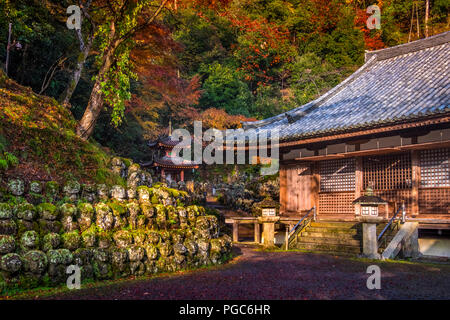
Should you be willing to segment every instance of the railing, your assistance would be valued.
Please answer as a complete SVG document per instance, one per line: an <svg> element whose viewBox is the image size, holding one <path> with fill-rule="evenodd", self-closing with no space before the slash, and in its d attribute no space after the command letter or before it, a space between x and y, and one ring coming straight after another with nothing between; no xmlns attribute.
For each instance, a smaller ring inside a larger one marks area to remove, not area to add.
<svg viewBox="0 0 450 320"><path fill-rule="evenodd" d="M296 225L289 231L288 236L285 243L286 249L287 251L292 241L293 243L293 239L297 239L297 235L306 227L308 226L311 221L311 220L316 221L316 208L314 205L306 214L306 215L302 217ZM311 218L310 216L311 212L314 214Z"/></svg>
<svg viewBox="0 0 450 320"><path fill-rule="evenodd" d="M405 206L404 202L398 209L394 215L389 221L388 223L383 229L380 233L377 238L378 248L380 248L384 240L385 247L386 245L387 238L386 234L388 230L391 231L395 229L399 229L399 222L401 221L397 221L394 225L394 223L397 218L398 214L402 211L402 215L401 220L404 224L406 216Z"/></svg>

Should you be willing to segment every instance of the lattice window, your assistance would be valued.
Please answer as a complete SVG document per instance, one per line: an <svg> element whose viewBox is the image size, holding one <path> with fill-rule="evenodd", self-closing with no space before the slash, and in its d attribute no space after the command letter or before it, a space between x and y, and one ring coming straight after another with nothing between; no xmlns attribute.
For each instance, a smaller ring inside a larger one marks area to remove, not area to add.
<svg viewBox="0 0 450 320"><path fill-rule="evenodd" d="M355 208L352 202L355 198L354 196L354 192L335 192L331 193L319 193L319 214L355 214Z"/></svg>
<svg viewBox="0 0 450 320"><path fill-rule="evenodd" d="M429 188L434 187L450 187L450 172L449 168L450 156L450 148L444 149L424 150L420 152L421 180L421 187Z"/></svg>
<svg viewBox="0 0 450 320"><path fill-rule="evenodd" d="M405 154L393 155L371 156L363 159L363 175L364 189L368 187L370 183L375 190L395 190L410 189L412 185L412 180L411 158L409 153Z"/></svg>
<svg viewBox="0 0 450 320"><path fill-rule="evenodd" d="M389 203L389 214L393 214L396 209L394 205L399 206L403 203L405 203L405 207L407 212L411 212L412 206L412 190L380 190L373 193L378 196L385 200ZM384 206L380 206L380 214L384 213Z"/></svg>
<svg viewBox="0 0 450 320"><path fill-rule="evenodd" d="M450 214L450 188L439 188L435 189L419 189L419 209L420 213L425 214Z"/></svg>
<svg viewBox="0 0 450 320"><path fill-rule="evenodd" d="M326 192L352 191L355 190L355 159L339 159L337 160L332 160L324 161L320 163L320 192Z"/></svg>

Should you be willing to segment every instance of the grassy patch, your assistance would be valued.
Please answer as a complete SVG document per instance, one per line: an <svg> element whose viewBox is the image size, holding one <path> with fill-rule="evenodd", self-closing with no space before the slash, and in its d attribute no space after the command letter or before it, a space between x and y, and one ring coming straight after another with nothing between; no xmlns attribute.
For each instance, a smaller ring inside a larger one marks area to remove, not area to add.
<svg viewBox="0 0 450 320"><path fill-rule="evenodd" d="M60 105L53 98L37 95L30 88L22 87L2 74L0 86L0 165L5 172L5 178L21 176L27 181L38 180L55 180L59 182L66 180L65 174L69 172L72 177L83 183L91 182L112 184L123 184L123 179L113 173L108 167L110 157L106 151L93 141L86 142L78 138L75 133L77 123L69 109Z"/></svg>

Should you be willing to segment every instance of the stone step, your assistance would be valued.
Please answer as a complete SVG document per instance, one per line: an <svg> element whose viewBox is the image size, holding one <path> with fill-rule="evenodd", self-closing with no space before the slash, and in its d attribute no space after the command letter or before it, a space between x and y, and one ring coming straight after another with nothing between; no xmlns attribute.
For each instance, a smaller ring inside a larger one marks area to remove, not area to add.
<svg viewBox="0 0 450 320"><path fill-rule="evenodd" d="M309 232L320 233L339 234L357 234L361 233L359 229L351 229L331 228L326 228L312 227L308 227L305 231Z"/></svg>
<svg viewBox="0 0 450 320"><path fill-rule="evenodd" d="M346 245L351 246L361 246L361 240L357 239L339 238L321 237L318 237L304 236L303 235L300 237L298 237L298 243L306 243L327 244Z"/></svg>
<svg viewBox="0 0 450 320"><path fill-rule="evenodd" d="M301 237L305 237L306 238L310 237L315 238L326 238L339 239L346 240L344 239L351 240L358 240L362 239L361 235L359 234L348 233L344 232L345 233L339 233L319 232L310 232L310 230L308 230L301 233Z"/></svg>
<svg viewBox="0 0 450 320"><path fill-rule="evenodd" d="M317 243L303 242L299 242L294 246L298 249L303 250L308 250L324 252L343 252L351 254L357 254L361 253L361 248L358 246L354 246L335 244L325 244Z"/></svg>
<svg viewBox="0 0 450 320"><path fill-rule="evenodd" d="M325 251L306 249L300 249L298 248L296 249L307 253L324 254L336 256L349 257L354 257L361 252L356 253L356 254L352 252L338 251Z"/></svg>
<svg viewBox="0 0 450 320"><path fill-rule="evenodd" d="M325 228L330 228L347 229L358 228L359 224L360 223L354 222L335 222L321 221L317 221L315 222L311 222L310 226L312 227Z"/></svg>

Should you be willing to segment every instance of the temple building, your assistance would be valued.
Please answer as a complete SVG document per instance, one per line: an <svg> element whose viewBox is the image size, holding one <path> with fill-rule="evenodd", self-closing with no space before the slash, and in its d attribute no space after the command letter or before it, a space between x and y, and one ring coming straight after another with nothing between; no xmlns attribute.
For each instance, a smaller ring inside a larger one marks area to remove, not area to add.
<svg viewBox="0 0 450 320"><path fill-rule="evenodd" d="M257 133L279 131L280 173L280 210L278 223L286 224L286 247L305 249L352 252L359 253L363 242L356 232L352 237L343 237L361 229L361 215L365 213L354 202L368 190L384 205L363 209L380 216L383 220L377 223L378 248L381 253L383 243L387 246L385 256L394 257L397 249L389 249L389 242L395 234L396 221L392 217L403 217L402 222L407 221L407 226L401 225L408 237L417 238L417 230L439 230L440 235L450 228L450 31L434 36L394 47L365 53L365 64L343 82L313 101L290 111L264 120L243 123L244 130L255 129ZM350 228L339 236L326 231L340 226ZM235 226L242 222L237 218L227 220ZM255 236L261 222L255 220ZM450 253L450 243L446 243L446 255ZM386 236L386 230L392 230L391 236ZM303 220L308 213L308 220Z"/></svg>
<svg viewBox="0 0 450 320"><path fill-rule="evenodd" d="M391 215L401 203L405 202L407 211L412 217L450 219L450 63L450 31L435 36L394 47L366 53L364 65L346 80L314 101L290 111L265 120L244 123L244 129L254 128L259 131L279 129L280 141L280 210L282 215L300 215L316 205L318 216L354 218L354 207L352 203L371 184L376 195L386 199L389 203L387 215Z"/></svg>
<svg viewBox="0 0 450 320"><path fill-rule="evenodd" d="M148 142L149 147L157 151L158 156L154 160L153 162L146 164L146 166L153 166L156 170L160 172L162 178L169 182L176 181L174 182L185 181L185 173L192 173L194 169L198 169L199 165L191 161L188 161L175 155L172 149L180 142L172 138L172 132L171 123L169 123L169 134L161 137L156 140Z"/></svg>

